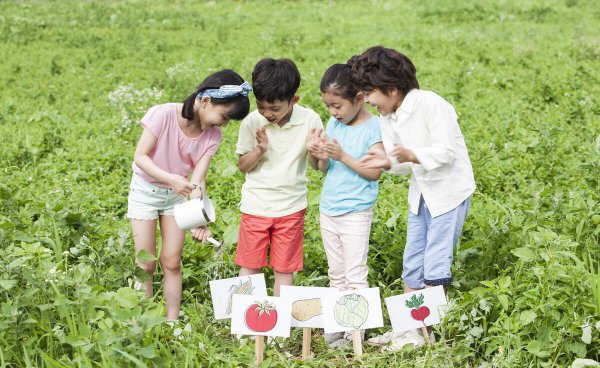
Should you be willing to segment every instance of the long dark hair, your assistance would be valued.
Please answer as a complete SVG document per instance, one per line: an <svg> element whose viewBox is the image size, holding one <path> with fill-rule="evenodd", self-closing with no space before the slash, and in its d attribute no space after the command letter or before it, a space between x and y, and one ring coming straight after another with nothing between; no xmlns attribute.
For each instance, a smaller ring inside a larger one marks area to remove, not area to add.
<svg viewBox="0 0 600 368"><path fill-rule="evenodd" d="M181 116L188 120L193 120L194 116L194 112L193 107L198 94L207 89L217 89L224 85L241 85L244 81L242 77L234 71L230 69L225 69L214 73L205 78L196 89L196 91L188 96L184 102ZM211 103L217 105L222 105L231 104L232 108L227 117L236 120L242 120L249 112L250 106L249 97L241 95L229 98L211 98Z"/></svg>
<svg viewBox="0 0 600 368"><path fill-rule="evenodd" d="M357 88L354 85L350 77L351 67L347 64L334 64L326 70L321 80L320 87L320 91L323 93L332 93L352 102L354 101L358 92Z"/></svg>

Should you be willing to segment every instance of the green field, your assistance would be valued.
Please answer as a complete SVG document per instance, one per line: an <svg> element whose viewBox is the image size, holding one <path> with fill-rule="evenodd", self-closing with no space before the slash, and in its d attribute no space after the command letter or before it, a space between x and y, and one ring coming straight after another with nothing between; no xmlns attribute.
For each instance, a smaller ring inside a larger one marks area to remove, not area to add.
<svg viewBox="0 0 600 368"><path fill-rule="evenodd" d="M224 128L224 139L208 174L208 193L219 208L218 221L210 229L228 243L222 256L214 259L211 247L187 240L184 255L183 325L176 331L164 323L160 271L155 279L156 298L150 301L131 289L136 270L129 224L124 218L134 149L142 128L136 123L152 104L182 101L209 72L231 67L249 79L253 66L261 57L290 57L296 62L303 77L300 103L316 110L325 122L329 118L317 87L325 68L378 43L398 49L413 59L422 89L435 91L454 104L469 149L478 187L454 262L454 282L448 293L452 305L444 323L436 327L440 341L431 348L407 349L388 355L366 345L364 358L354 361L350 350L327 350L318 330L313 341L314 360L300 363L302 332L296 329L282 347L267 349L265 366L360 367L568 367L578 358L600 359L600 6L593 0L529 1L285 1L197 1L165 2L125 1L1 1L0 11L0 366L5 367L232 367L253 365L254 351L251 342L242 346L230 335L228 321L214 321L207 281L237 275L233 259L240 213L237 209L243 177L236 165L237 121ZM408 178L383 175L374 217L369 258L371 285L381 287L382 298L400 293L407 210ZM305 270L296 276L297 285L327 286L327 265L318 227L318 197L323 175L311 170L305 240ZM267 272L267 284L272 286L272 274Z"/></svg>

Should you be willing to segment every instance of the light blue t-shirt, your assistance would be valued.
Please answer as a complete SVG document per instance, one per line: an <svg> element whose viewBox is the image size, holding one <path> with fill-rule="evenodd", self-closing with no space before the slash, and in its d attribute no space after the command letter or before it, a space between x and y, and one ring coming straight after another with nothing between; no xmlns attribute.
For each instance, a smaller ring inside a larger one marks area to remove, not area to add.
<svg viewBox="0 0 600 368"><path fill-rule="evenodd" d="M364 178L341 162L330 158L328 170L321 190L320 211L329 216L338 216L343 214L365 210L373 206L378 194L378 181L371 181ZM378 117L374 117L358 126L348 126L341 123L332 117L327 124L326 133L331 142L335 137L344 151L356 159L362 158L373 145L382 141Z"/></svg>

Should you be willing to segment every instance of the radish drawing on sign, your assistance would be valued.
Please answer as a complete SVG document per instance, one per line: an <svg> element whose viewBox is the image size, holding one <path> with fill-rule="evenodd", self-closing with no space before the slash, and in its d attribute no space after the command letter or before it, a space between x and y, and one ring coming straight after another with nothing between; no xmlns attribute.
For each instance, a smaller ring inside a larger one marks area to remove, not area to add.
<svg viewBox="0 0 600 368"><path fill-rule="evenodd" d="M410 299L406 301L406 306L411 309L411 316L414 320L421 321L425 327L424 320L430 315L430 311L428 307L424 305L424 294L419 294L418 298L415 293Z"/></svg>

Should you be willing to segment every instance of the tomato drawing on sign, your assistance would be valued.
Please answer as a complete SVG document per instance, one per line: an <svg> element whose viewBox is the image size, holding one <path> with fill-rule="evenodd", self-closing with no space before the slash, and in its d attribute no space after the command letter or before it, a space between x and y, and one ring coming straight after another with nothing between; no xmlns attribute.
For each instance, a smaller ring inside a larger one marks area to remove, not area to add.
<svg viewBox="0 0 600 368"><path fill-rule="evenodd" d="M245 314L245 325L251 330L257 332L267 332L274 328L277 323L278 315L274 305L268 301L256 302L247 308Z"/></svg>

